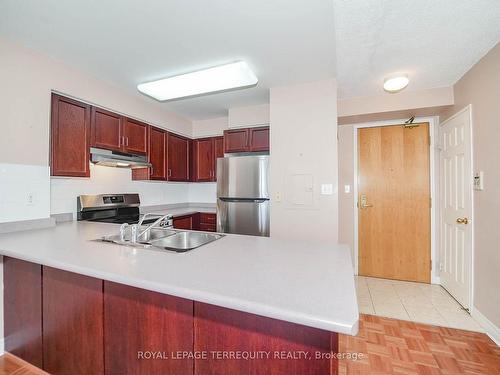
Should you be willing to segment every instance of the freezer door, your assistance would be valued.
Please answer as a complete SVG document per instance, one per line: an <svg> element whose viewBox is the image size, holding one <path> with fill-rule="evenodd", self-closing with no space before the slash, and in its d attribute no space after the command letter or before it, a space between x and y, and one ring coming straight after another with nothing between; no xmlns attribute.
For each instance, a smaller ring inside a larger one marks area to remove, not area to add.
<svg viewBox="0 0 500 375"><path fill-rule="evenodd" d="M217 197L230 198L269 198L269 189L268 185L269 177L269 155L260 155L258 156L243 156L219 158L217 161Z"/></svg>
<svg viewBox="0 0 500 375"><path fill-rule="evenodd" d="M270 208L270 203L268 199L231 199L219 198L217 202L217 231L225 233L239 234L261 236L269 236Z"/></svg>

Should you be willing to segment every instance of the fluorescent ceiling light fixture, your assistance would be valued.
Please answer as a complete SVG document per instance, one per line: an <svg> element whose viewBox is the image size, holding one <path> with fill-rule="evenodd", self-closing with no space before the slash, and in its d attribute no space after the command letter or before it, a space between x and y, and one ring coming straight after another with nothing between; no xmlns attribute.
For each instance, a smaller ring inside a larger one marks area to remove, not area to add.
<svg viewBox="0 0 500 375"><path fill-rule="evenodd" d="M229 90L233 89L253 86L257 84L258 79L249 67L243 60L236 62L189 73L171 77L151 82L140 84L137 87L139 91L160 101L164 101Z"/></svg>
<svg viewBox="0 0 500 375"><path fill-rule="evenodd" d="M409 80L408 76L404 75L400 75L402 76L397 76L385 79L384 81L384 85L383 86L385 91L393 93L403 90L408 84Z"/></svg>

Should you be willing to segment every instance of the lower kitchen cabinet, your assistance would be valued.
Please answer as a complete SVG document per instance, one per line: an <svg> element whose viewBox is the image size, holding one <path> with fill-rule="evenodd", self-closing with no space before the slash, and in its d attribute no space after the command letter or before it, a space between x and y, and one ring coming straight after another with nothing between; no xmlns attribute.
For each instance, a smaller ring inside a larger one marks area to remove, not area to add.
<svg viewBox="0 0 500 375"><path fill-rule="evenodd" d="M199 213L198 228L196 229L203 231L215 232L216 230L216 214L210 213Z"/></svg>
<svg viewBox="0 0 500 375"><path fill-rule="evenodd" d="M181 352L191 352L193 347L193 301L111 282L104 281L105 361L106 374L145 374L149 375L186 374L193 374L194 368L194 360L190 358L171 359L172 353ZM151 353L156 353L155 359L150 357Z"/></svg>
<svg viewBox="0 0 500 375"><path fill-rule="evenodd" d="M203 352L207 351L219 353L230 352L242 352L255 353L261 350L271 354L269 358L265 357L252 360L230 359L223 360L213 356L196 361L194 375L266 374L281 375L298 374L305 375L332 375L337 374L338 362L327 355L337 352L338 338L337 334L322 330L216 306L198 302L194 302L194 335L195 339L194 348L195 352ZM275 356L283 352L285 356L294 353L305 353L300 357L289 360ZM322 353L323 359L316 359L317 353Z"/></svg>
<svg viewBox="0 0 500 375"><path fill-rule="evenodd" d="M4 256L4 309L6 350L51 374L61 375L114 374L154 375L267 374L336 375L338 368L338 361L328 354L338 352L338 335L331 332L155 292L86 276L11 258ZM247 360L231 358L227 354L245 352L253 355L267 353L268 357L260 357Z"/></svg>
<svg viewBox="0 0 500 375"><path fill-rule="evenodd" d="M103 281L98 279L44 266L43 273L43 369L50 374L71 375L104 374L103 325L103 299L102 295Z"/></svg>
<svg viewBox="0 0 500 375"><path fill-rule="evenodd" d="M174 217L173 220L173 225L175 229L179 229L190 230L194 229L193 227L194 219L194 215L186 215L184 216Z"/></svg>
<svg viewBox="0 0 500 375"><path fill-rule="evenodd" d="M12 258L3 257L4 325L5 350L10 353L37 367L42 368L43 355L42 346L42 269L41 265Z"/></svg>

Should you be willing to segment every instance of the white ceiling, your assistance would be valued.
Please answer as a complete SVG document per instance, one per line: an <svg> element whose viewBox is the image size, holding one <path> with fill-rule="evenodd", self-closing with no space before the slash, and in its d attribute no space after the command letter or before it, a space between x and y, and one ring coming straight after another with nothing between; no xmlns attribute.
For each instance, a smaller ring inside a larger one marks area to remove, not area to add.
<svg viewBox="0 0 500 375"><path fill-rule="evenodd" d="M192 119L203 119L227 115L227 108L267 103L269 87L317 80L337 76L340 98L382 94L382 80L388 75L398 72L409 73L411 81L407 91L452 85L476 62L500 40L500 0L208 0L43 0L1 0L0 5L0 35L17 40L31 48L45 53L138 94L135 87L139 83L242 59L248 62L259 78L259 84L254 88L164 103L164 107Z"/></svg>
<svg viewBox="0 0 500 375"><path fill-rule="evenodd" d="M335 77L335 56L333 14L333 3L328 0L220 0L42 0L1 0L0 5L0 35L19 40L29 47L39 50L102 78L135 91L138 83L205 68L242 59L247 61L259 78L259 84L254 88L165 103L165 107L171 109L192 119L201 119L226 115L228 108L268 102L268 87Z"/></svg>
<svg viewBox="0 0 500 375"><path fill-rule="evenodd" d="M448 86L452 85L475 63L500 41L500 0L334 0L338 81L340 98L347 98L383 94L382 84L385 77L394 73L407 73L411 80L407 90L416 90Z"/></svg>

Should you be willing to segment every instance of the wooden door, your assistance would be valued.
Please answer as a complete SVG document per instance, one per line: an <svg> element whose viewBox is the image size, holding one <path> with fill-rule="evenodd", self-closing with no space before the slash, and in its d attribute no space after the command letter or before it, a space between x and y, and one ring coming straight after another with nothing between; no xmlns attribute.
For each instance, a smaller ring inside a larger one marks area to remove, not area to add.
<svg viewBox="0 0 500 375"><path fill-rule="evenodd" d="M269 151L270 138L269 127L260 127L256 128L250 128L250 151L254 152L259 151Z"/></svg>
<svg viewBox="0 0 500 375"><path fill-rule="evenodd" d="M470 222L472 213L472 188L471 183L472 179L470 107L440 125L440 188L441 192L440 207L441 214L440 225L441 230L440 239L441 244L440 249L442 269L440 275L442 285L466 308L470 308L471 302L472 237L472 227Z"/></svg>
<svg viewBox="0 0 500 375"><path fill-rule="evenodd" d="M3 260L4 326L5 350L10 353L37 367L42 368L43 353L42 348L42 270L41 265L4 256Z"/></svg>
<svg viewBox="0 0 500 375"><path fill-rule="evenodd" d="M95 107L92 107L91 128L91 143L92 147L100 148L117 151L121 151L123 142L122 127L122 116L118 114Z"/></svg>
<svg viewBox="0 0 500 375"><path fill-rule="evenodd" d="M123 151L136 154L147 154L148 138L148 125L132 119L126 118L123 123Z"/></svg>
<svg viewBox="0 0 500 375"><path fill-rule="evenodd" d="M89 105L67 98L52 93L51 128L51 176L58 176L83 177L90 177L89 159L90 139L90 117L91 111Z"/></svg>
<svg viewBox="0 0 500 375"><path fill-rule="evenodd" d="M194 181L203 182L208 182L214 180L214 156L215 158L214 142L213 138L206 138L202 139L198 139L194 140L194 164L195 168L194 173Z"/></svg>
<svg viewBox="0 0 500 375"><path fill-rule="evenodd" d="M167 179L170 181L189 181L189 139L169 133L168 135L167 160Z"/></svg>
<svg viewBox="0 0 500 375"><path fill-rule="evenodd" d="M241 152L245 152L249 150L249 133L248 129L236 129L232 130L228 130L224 131L224 152L227 153Z"/></svg>
<svg viewBox="0 0 500 375"><path fill-rule="evenodd" d="M411 281L430 282L431 261L430 252L430 205L429 124L423 123L411 128L405 128L400 125L358 129L358 207L359 275Z"/></svg>
<svg viewBox="0 0 500 375"><path fill-rule="evenodd" d="M51 374L92 375L104 374L103 341L103 296L102 292L103 284L102 280L97 279L49 267L43 266L43 369Z"/></svg>
<svg viewBox="0 0 500 375"><path fill-rule="evenodd" d="M192 374L194 363L193 358L171 358L178 352L192 353L193 344L193 301L115 283L104 281L105 347L106 375L137 374L160 375L169 374ZM151 351L158 353L165 353L168 359L162 357L148 358L140 353Z"/></svg>

